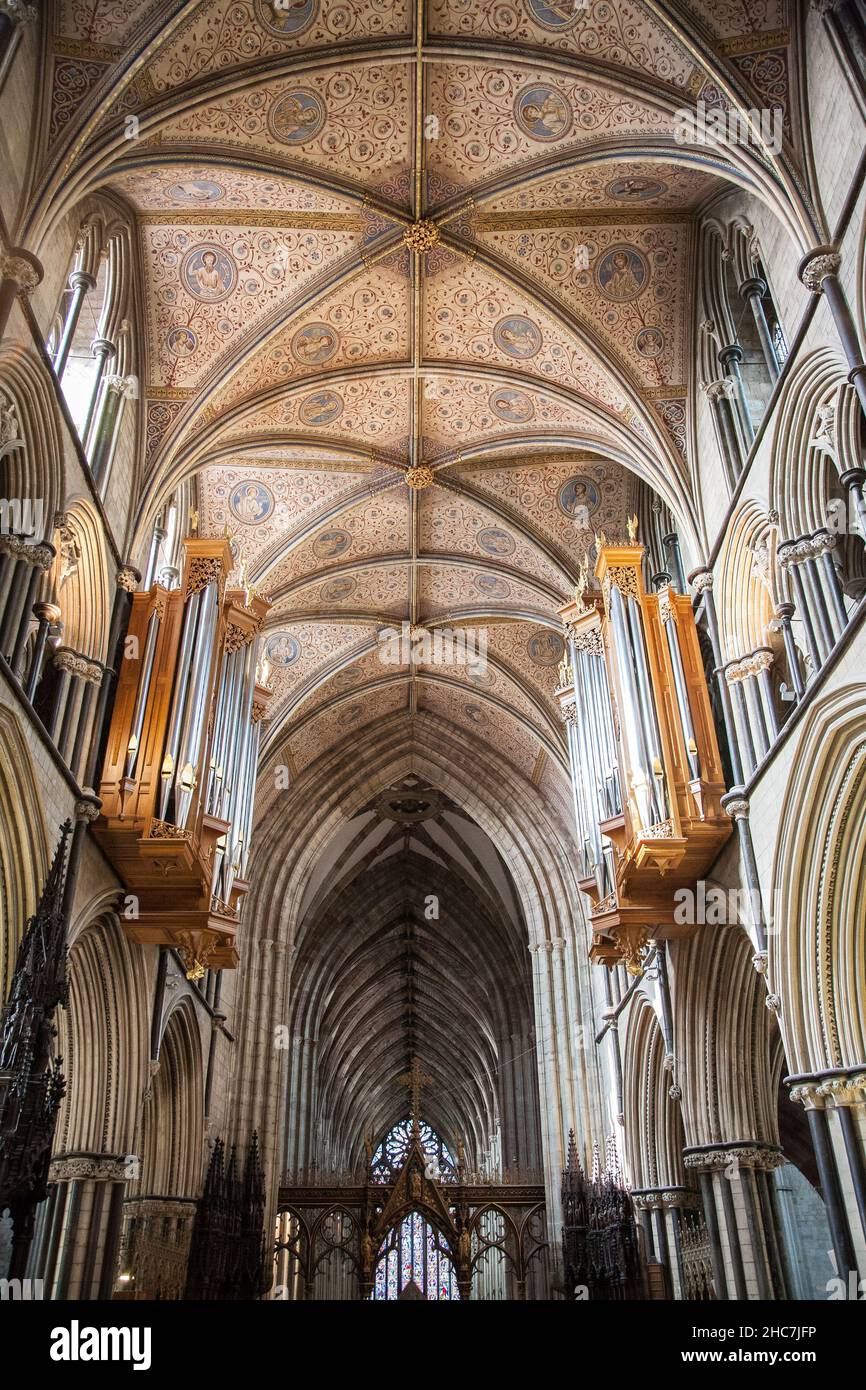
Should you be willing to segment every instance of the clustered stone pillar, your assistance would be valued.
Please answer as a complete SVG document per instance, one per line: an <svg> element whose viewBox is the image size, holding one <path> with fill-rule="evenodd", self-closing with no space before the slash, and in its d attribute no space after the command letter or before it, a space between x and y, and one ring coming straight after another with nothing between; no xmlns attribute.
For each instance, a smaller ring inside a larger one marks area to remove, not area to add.
<svg viewBox="0 0 866 1390"><path fill-rule="evenodd" d="M833 246L820 246L809 252L800 263L799 276L806 289L815 295L823 293L834 321L849 368L848 380L854 387L859 399L862 411L866 414L866 366L862 359L856 325L838 276L842 258Z"/></svg>
<svg viewBox="0 0 866 1390"><path fill-rule="evenodd" d="M52 1161L49 1172L49 1196L39 1209L30 1277L43 1279L43 1297L56 1299L109 1300L112 1295L116 1277L123 1216L123 1203L129 1164L128 1156L88 1153L60 1156Z"/></svg>
<svg viewBox="0 0 866 1390"><path fill-rule="evenodd" d="M791 1088L791 1099L803 1105L807 1114L832 1241L836 1273L849 1290L847 1297L859 1298L859 1279L866 1276L866 1064L858 1067L785 1078Z"/></svg>
<svg viewBox="0 0 866 1390"><path fill-rule="evenodd" d="M782 1251L772 1172L784 1162L782 1151L776 1146L753 1140L689 1148L683 1152L686 1168L698 1175L707 1229L710 1240L716 1298L722 1300L787 1299L788 1293Z"/></svg>
<svg viewBox="0 0 866 1390"><path fill-rule="evenodd" d="M724 377L720 379L706 384L703 388L717 421L722 438L722 455L729 490L733 491L742 468L742 450L736 424L734 401L734 392L735 384L732 378Z"/></svg>
<svg viewBox="0 0 866 1390"><path fill-rule="evenodd" d="M32 629L34 603L40 583L53 563L56 551L47 541L32 545L26 539L4 534L0 538L0 651L16 676L22 668L28 639Z"/></svg>
<svg viewBox="0 0 866 1390"><path fill-rule="evenodd" d="M670 1297L679 1300L691 1298L692 1292L689 1286L684 1254L683 1225L686 1214L700 1208L700 1198L695 1190L679 1186L636 1190L631 1193L634 1208L643 1232L646 1258L658 1260L664 1268Z"/></svg>
<svg viewBox="0 0 866 1390"><path fill-rule="evenodd" d="M59 647L54 656L54 666L61 673L48 729L58 751L73 773L77 775L84 751L88 749L93 720L94 688L102 685L105 669L101 664L68 647Z"/></svg>
<svg viewBox="0 0 866 1390"><path fill-rule="evenodd" d="M701 568L692 572L688 577L696 595L700 597L707 626L707 631L713 656L714 668L720 699L720 703L734 779L738 783L743 782L743 770L738 743L730 690L725 674L718 623L713 594L713 574L708 568Z"/></svg>

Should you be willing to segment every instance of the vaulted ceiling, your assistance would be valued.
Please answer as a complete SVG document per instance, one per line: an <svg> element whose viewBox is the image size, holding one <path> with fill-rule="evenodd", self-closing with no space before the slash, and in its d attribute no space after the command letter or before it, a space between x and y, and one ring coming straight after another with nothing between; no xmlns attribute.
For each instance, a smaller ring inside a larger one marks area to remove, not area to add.
<svg viewBox="0 0 866 1390"><path fill-rule="evenodd" d="M195 478L202 534L233 533L246 578L273 599L268 643L275 693L265 750L298 777L352 730L380 720L442 716L546 790L563 824L568 820L564 747L553 698L561 649L558 616L595 529L621 534L641 477L674 511L685 534L698 532L689 426L696 212L728 181L754 190L801 229L811 224L797 184L795 18L782 0L289 0L57 0L32 228L46 236L77 199L98 195L128 212L137 228L145 355L146 478L138 506L139 540L180 480ZM678 141L677 113L701 100L711 106L781 105L789 138L782 152L746 146L735 152ZM382 662L376 634L403 621L430 629L458 623L489 631L488 668Z"/></svg>

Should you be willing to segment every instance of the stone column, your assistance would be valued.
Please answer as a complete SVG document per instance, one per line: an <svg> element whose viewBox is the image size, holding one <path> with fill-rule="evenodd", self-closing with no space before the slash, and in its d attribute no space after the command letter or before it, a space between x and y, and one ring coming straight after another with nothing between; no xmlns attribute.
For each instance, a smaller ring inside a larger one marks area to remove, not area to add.
<svg viewBox="0 0 866 1390"><path fill-rule="evenodd" d="M656 1256L665 1267L671 1298L678 1300L690 1297L686 1285L683 1244L681 1230L684 1213L700 1207L700 1199L693 1189L677 1186L633 1191L631 1195L636 1212L640 1214L648 1213L652 1230L652 1247Z"/></svg>
<svg viewBox="0 0 866 1390"><path fill-rule="evenodd" d="M844 1283L846 1292L843 1296L858 1298L858 1280L866 1275L866 1113L866 1068L860 1067L785 1079L792 1084L791 1099L803 1105L807 1113L832 1242L836 1274Z"/></svg>
<svg viewBox="0 0 866 1390"><path fill-rule="evenodd" d="M785 1276L775 1216L765 1176L784 1162L784 1156L778 1147L757 1141L735 1141L730 1143L689 1148L684 1151L685 1166L699 1176L707 1226L714 1248L714 1264L719 1266L714 1279L717 1297L738 1300L787 1299Z"/></svg>
<svg viewBox="0 0 866 1390"><path fill-rule="evenodd" d="M19 296L28 297L41 281L44 273L42 265L36 257L22 248L13 248L6 253L0 256L0 337L5 335L14 302ZM5 1L0 0L0 9Z"/></svg>
<svg viewBox="0 0 866 1390"><path fill-rule="evenodd" d="M125 1185L135 1163L129 1156L84 1153L59 1156L52 1161L49 1172L50 1193L45 1217L42 1222L40 1247L34 1261L35 1276L44 1279L46 1297L55 1299L106 1300L112 1298L119 1253Z"/></svg>
<svg viewBox="0 0 866 1390"><path fill-rule="evenodd" d="M743 459L739 437L737 433L733 411L734 382L730 377L725 378L706 384L703 389L712 407L722 435L723 448L722 453L729 490L733 491L742 468Z"/></svg>
<svg viewBox="0 0 866 1390"><path fill-rule="evenodd" d="M833 318L849 368L848 380L855 388L864 414L866 414L866 365L863 361L855 322L838 277L841 257L834 247L825 245L812 249L801 261L798 271L802 283L811 293L824 295Z"/></svg>
<svg viewBox="0 0 866 1390"><path fill-rule="evenodd" d="M733 395L741 425L746 451L750 448L755 436L755 432L750 413L740 366L744 359L743 351L738 345L732 344L720 350L718 354L719 361L726 375L734 384Z"/></svg>
<svg viewBox="0 0 866 1390"><path fill-rule="evenodd" d="M113 706L113 699L131 608L132 596L137 589L141 577L138 571L129 565L121 567L116 576L116 588L109 633L107 663L102 672L100 687L93 715L92 732L83 773L83 785L93 786L99 771L100 750L110 722Z"/></svg>
<svg viewBox="0 0 866 1390"><path fill-rule="evenodd" d="M91 344L91 351L97 362L97 368L94 380L87 412L80 436L84 448L89 449L89 437L94 421L103 376L108 359L116 354L116 347L110 340L97 337Z"/></svg>
<svg viewBox="0 0 866 1390"><path fill-rule="evenodd" d="M749 823L749 803L741 788L734 788L722 798L721 803L729 817L734 821L738 836L742 865L751 904L751 939L755 949L753 964L760 975L765 975L767 960L767 940L766 925L756 861Z"/></svg>
<svg viewBox="0 0 866 1390"><path fill-rule="evenodd" d="M740 295L751 306L768 372L772 382L777 381L780 374L780 367L763 304L763 298L767 293L767 284L759 277L755 276L744 281L740 288Z"/></svg>
<svg viewBox="0 0 866 1390"><path fill-rule="evenodd" d="M138 387L137 379L132 376L121 376L113 375L106 378L106 389L105 402L97 427L93 432L90 462L92 475L97 485L104 490L113 457L115 444L122 419L124 405L126 400L135 398Z"/></svg>
<svg viewBox="0 0 866 1390"><path fill-rule="evenodd" d="M701 596L707 624L707 631L712 651L725 731L735 780L742 781L743 774L737 741L736 729L728 684L724 673L721 646L713 593L713 575L711 570L704 568L693 571L688 577L689 582L697 595Z"/></svg>
<svg viewBox="0 0 866 1390"><path fill-rule="evenodd" d="M69 285L72 290L72 295L64 323L59 343L54 356L54 368L57 379L61 380L66 367L86 294L97 285L95 278L85 270L73 270L69 277Z"/></svg>
<svg viewBox="0 0 866 1390"><path fill-rule="evenodd" d="M32 620L32 609L38 585L55 558L55 548L46 542L32 545L13 537L3 537L4 549L13 563L5 584L5 600L0 618L0 650L14 670L22 656Z"/></svg>

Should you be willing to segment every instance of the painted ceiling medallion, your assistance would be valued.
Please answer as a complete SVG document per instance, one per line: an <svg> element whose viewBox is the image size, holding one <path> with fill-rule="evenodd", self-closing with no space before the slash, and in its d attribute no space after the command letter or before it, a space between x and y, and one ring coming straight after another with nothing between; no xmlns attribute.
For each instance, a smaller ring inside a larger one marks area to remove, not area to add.
<svg viewBox="0 0 866 1390"><path fill-rule="evenodd" d="M352 538L348 532L339 528L328 528L317 536L313 542L313 550L318 559L332 559L342 554L351 546Z"/></svg>
<svg viewBox="0 0 866 1390"><path fill-rule="evenodd" d="M271 107L268 118L270 132L278 142L288 145L300 145L308 142L318 134L325 121L325 109L317 94L302 88L292 88L281 96Z"/></svg>
<svg viewBox="0 0 866 1390"><path fill-rule="evenodd" d="M203 178L179 181L168 189L168 196L173 202L190 207L208 205L222 200L226 191L219 183Z"/></svg>
<svg viewBox="0 0 866 1390"><path fill-rule="evenodd" d="M312 22L318 11L318 0L255 0L255 7L258 18L266 30L281 37L288 37L302 33Z"/></svg>
<svg viewBox="0 0 866 1390"><path fill-rule="evenodd" d="M558 496L558 502L561 510L572 519L587 522L590 515L599 509L600 497L597 485L590 479L582 475L575 475L567 480L560 489Z"/></svg>
<svg viewBox="0 0 866 1390"><path fill-rule="evenodd" d="M620 201L635 202L659 197L667 192L667 185L658 180L640 176L632 176L614 179L606 185L605 191L611 197Z"/></svg>
<svg viewBox="0 0 866 1390"><path fill-rule="evenodd" d="M516 122L525 135L533 141L550 142L560 139L569 133L572 125L572 115L565 97L549 84L533 84L522 91L515 100L514 113Z"/></svg>
<svg viewBox="0 0 866 1390"><path fill-rule="evenodd" d="M328 602L341 602L353 595L357 587L357 582L355 578L348 576L343 576L332 580L322 586L320 593L323 601Z"/></svg>
<svg viewBox="0 0 866 1390"><path fill-rule="evenodd" d="M299 330L292 339L291 350L297 361L303 365L317 365L329 360L336 352L340 343L339 335L330 327L323 323L312 323Z"/></svg>
<svg viewBox="0 0 866 1390"><path fill-rule="evenodd" d="M499 348L513 358L521 359L531 357L538 353L542 345L542 337L539 328L528 318L518 315L510 315L500 320L495 326L493 332L494 341Z"/></svg>
<svg viewBox="0 0 866 1390"><path fill-rule="evenodd" d="M237 267L232 257L218 245L203 243L192 248L185 256L181 266L181 280L188 293L195 299L204 303L216 303L225 300L231 293L237 281Z"/></svg>
<svg viewBox="0 0 866 1390"><path fill-rule="evenodd" d="M503 556L513 554L516 548L516 544L512 536L506 531L501 528L492 526L483 528L477 534L476 541L480 548L490 555L495 556Z"/></svg>
<svg viewBox="0 0 866 1390"><path fill-rule="evenodd" d="M178 358L186 358L194 353L198 344L197 335L187 326L179 326L170 330L165 341L167 350L174 356Z"/></svg>
<svg viewBox="0 0 866 1390"><path fill-rule="evenodd" d="M597 264L595 270L595 282L602 296L610 302L621 303L635 299L642 293L648 281L649 273L646 258L631 244L618 244L607 251Z"/></svg>
<svg viewBox="0 0 866 1390"><path fill-rule="evenodd" d="M403 231L403 241L410 251L422 254L429 252L439 242L439 229L435 224L427 219L421 219Z"/></svg>
<svg viewBox="0 0 866 1390"><path fill-rule="evenodd" d="M563 641L559 634L549 629L543 629L532 635L527 641L526 647L529 657L535 665L543 667L552 667L557 665L562 661L565 649Z"/></svg>
<svg viewBox="0 0 866 1390"><path fill-rule="evenodd" d="M297 640L291 635L287 633L277 633L270 637L266 644L266 655L271 664L280 667L286 667L293 664L300 656L300 646Z"/></svg>
<svg viewBox="0 0 866 1390"><path fill-rule="evenodd" d="M571 28L580 16L580 10L573 0L562 0L562 3L555 3L555 0L528 0L528 7L530 14L542 28L559 31Z"/></svg>
<svg viewBox="0 0 866 1390"><path fill-rule="evenodd" d="M653 326L649 326L641 330L637 335L635 341L635 348L640 356L651 359L658 357L665 351L665 336L661 329Z"/></svg>
<svg viewBox="0 0 866 1390"><path fill-rule="evenodd" d="M343 413L343 400L336 392L328 390L321 390L305 398L299 409L299 418L304 424L316 426L325 425L334 421Z"/></svg>
<svg viewBox="0 0 866 1390"><path fill-rule="evenodd" d="M489 401L491 411L499 418L509 423L522 424L527 422L534 416L534 407L530 397L520 390L509 388L500 388L491 393Z"/></svg>
<svg viewBox="0 0 866 1390"><path fill-rule="evenodd" d="M274 497L269 488L259 481L248 481L238 485L231 494L229 501L230 511L237 520L246 525L258 525L267 520L274 510Z"/></svg>
<svg viewBox="0 0 866 1390"><path fill-rule="evenodd" d="M422 490L431 486L434 481L434 474L432 469L426 465L422 465L408 469L405 475L405 480L410 489L415 490Z"/></svg>

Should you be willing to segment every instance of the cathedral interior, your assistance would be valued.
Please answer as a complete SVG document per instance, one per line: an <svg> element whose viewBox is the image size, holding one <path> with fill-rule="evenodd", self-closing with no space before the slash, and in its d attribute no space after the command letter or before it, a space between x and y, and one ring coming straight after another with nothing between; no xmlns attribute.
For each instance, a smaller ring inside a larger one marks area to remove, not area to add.
<svg viewBox="0 0 866 1390"><path fill-rule="evenodd" d="M0 0L0 1275L59 1301L814 1301L855 1296L866 1276L866 191L866 2L849 0Z"/></svg>

